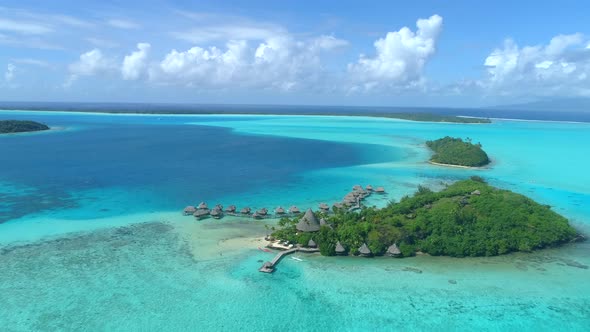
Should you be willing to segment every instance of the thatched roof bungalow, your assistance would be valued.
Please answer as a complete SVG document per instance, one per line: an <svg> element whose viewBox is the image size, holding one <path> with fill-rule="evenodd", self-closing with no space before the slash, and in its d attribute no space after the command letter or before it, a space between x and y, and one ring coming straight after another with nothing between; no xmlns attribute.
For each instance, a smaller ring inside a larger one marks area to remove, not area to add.
<svg viewBox="0 0 590 332"><path fill-rule="evenodd" d="M256 213L262 216L266 216L268 214L268 210L266 208L263 208L258 210L257 209Z"/></svg>
<svg viewBox="0 0 590 332"><path fill-rule="evenodd" d="M263 218L263 214L262 216L258 211L256 212L251 216L255 219L261 219Z"/></svg>
<svg viewBox="0 0 590 332"><path fill-rule="evenodd" d="M211 210L210 215L214 218L218 219L221 218L222 214L222 211L220 209L214 208L215 209Z"/></svg>
<svg viewBox="0 0 590 332"><path fill-rule="evenodd" d="M353 191L363 191L363 190L362 186L358 185L354 185L352 188Z"/></svg>
<svg viewBox="0 0 590 332"><path fill-rule="evenodd" d="M370 192L370 191L374 191L373 190L372 184L371 186L370 184L366 186L366 190Z"/></svg>
<svg viewBox="0 0 590 332"><path fill-rule="evenodd" d="M208 215L209 217L210 211L207 209L198 209L193 215L198 219L202 219L207 217Z"/></svg>
<svg viewBox="0 0 590 332"><path fill-rule="evenodd" d="M339 255L344 255L346 254L346 250L345 249L340 242L339 240L336 244L335 251L336 254Z"/></svg>
<svg viewBox="0 0 590 332"><path fill-rule="evenodd" d="M370 250L366 244L367 243L363 243L363 244L358 250L360 255L367 257L371 256L372 254L371 250Z"/></svg>
<svg viewBox="0 0 590 332"><path fill-rule="evenodd" d="M304 215L300 220L296 226L296 230L303 232L312 232L319 231L320 229L320 225L318 220L311 209L308 209Z"/></svg>
<svg viewBox="0 0 590 332"><path fill-rule="evenodd" d="M295 214L300 213L301 213L301 212L298 207L294 206L291 206L289 209L289 213Z"/></svg>
<svg viewBox="0 0 590 332"><path fill-rule="evenodd" d="M208 205L204 202L202 202L198 205L198 209L208 209Z"/></svg>
<svg viewBox="0 0 590 332"><path fill-rule="evenodd" d="M183 213L185 215L193 215L196 211L197 209L193 206L188 206L184 208Z"/></svg>
<svg viewBox="0 0 590 332"><path fill-rule="evenodd" d="M245 207L241 209L240 213L243 214L249 214L251 213L251 209L249 207Z"/></svg>
<svg viewBox="0 0 590 332"><path fill-rule="evenodd" d="M275 211L278 214L285 214L285 209L282 207L280 206L276 208Z"/></svg>
<svg viewBox="0 0 590 332"><path fill-rule="evenodd" d="M375 192L381 194L385 193L385 191L384 187L377 187L375 190Z"/></svg>
<svg viewBox="0 0 590 332"><path fill-rule="evenodd" d="M320 209L324 211L329 211L330 208L328 204L324 203L320 203L319 206Z"/></svg>
<svg viewBox="0 0 590 332"><path fill-rule="evenodd" d="M226 212L231 213L235 213L237 209L235 205L231 205L227 207Z"/></svg>
<svg viewBox="0 0 590 332"><path fill-rule="evenodd" d="M317 246L316 242L312 239L311 239L308 241L308 245L306 245L310 248L316 248Z"/></svg>
<svg viewBox="0 0 590 332"><path fill-rule="evenodd" d="M401 252L396 243L393 243L388 249L386 253L388 253L386 254L393 257L397 257L401 256Z"/></svg>
<svg viewBox="0 0 590 332"><path fill-rule="evenodd" d="M220 204L216 204L214 208L215 209L219 209L217 210L223 211L223 206Z"/></svg>

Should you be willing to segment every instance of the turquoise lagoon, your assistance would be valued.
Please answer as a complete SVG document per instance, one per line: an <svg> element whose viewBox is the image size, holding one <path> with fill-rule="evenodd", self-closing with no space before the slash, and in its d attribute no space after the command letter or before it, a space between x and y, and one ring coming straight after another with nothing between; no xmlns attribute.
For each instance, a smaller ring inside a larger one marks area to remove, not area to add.
<svg viewBox="0 0 590 332"><path fill-rule="evenodd" d="M484 258L418 257L398 260L301 256L303 262L285 259L273 275L261 274L256 270L270 255L257 249L265 223L236 219L197 222L178 213L184 206L202 201L256 207L290 206L316 207L318 203L338 201L354 184L382 185L389 191L386 196L371 198L370 203L379 206L413 192L420 183L437 189L445 183L477 174L495 185L525 194L565 215L583 234L590 234L590 182L589 161L590 124L501 120L488 125L424 123L379 118L284 116L164 116L0 111L0 118L26 118L44 122L57 129L46 133L0 136L0 298L0 326L7 331L115 330L119 331L248 330L332 330L355 331L380 330L587 330L590 325L590 244L583 243L533 253ZM482 143L493 159L492 167L480 171L429 166L424 141L447 135L469 137Z"/></svg>

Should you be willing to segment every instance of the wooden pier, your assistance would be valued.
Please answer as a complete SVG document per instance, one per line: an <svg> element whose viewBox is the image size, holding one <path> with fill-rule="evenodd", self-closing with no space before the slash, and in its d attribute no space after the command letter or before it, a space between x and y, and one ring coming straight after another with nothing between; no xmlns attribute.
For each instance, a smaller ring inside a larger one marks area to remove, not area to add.
<svg viewBox="0 0 590 332"><path fill-rule="evenodd" d="M265 262L259 270L260 272L269 273L273 272L276 265L280 262L282 258L295 252L303 252L310 253L319 252L319 248L310 248L296 247L291 249L279 252L274 258L270 261Z"/></svg>

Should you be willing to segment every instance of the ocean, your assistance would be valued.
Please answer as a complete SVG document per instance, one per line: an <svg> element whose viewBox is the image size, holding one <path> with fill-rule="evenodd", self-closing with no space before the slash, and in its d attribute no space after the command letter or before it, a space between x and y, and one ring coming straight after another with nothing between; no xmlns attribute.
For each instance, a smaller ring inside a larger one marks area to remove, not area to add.
<svg viewBox="0 0 590 332"><path fill-rule="evenodd" d="M284 260L272 275L259 273L257 268L272 255L257 249L271 222L234 218L199 221L180 215L183 207L201 202L254 208L298 205L301 209L339 201L354 184L384 186L389 194L369 199L369 203L378 207L412 193L421 184L437 189L450 182L476 175L486 178L491 184L527 195L566 216L583 234L590 235L590 156L586 151L590 136L590 123L496 120L491 124L428 123L369 117L268 115L129 115L44 111L0 111L0 119L29 119L46 123L55 130L45 132L0 136L0 298L4 308L0 312L0 325L6 331L180 331L269 330L279 329L321 331L422 330L586 330L590 323L590 245L585 242L533 253L484 258L415 257L406 259L300 256L304 261ZM445 136L468 137L482 144L493 160L492 167L482 170L455 169L428 165L429 152L423 142ZM538 120L577 121L569 115L561 119L546 117Z"/></svg>

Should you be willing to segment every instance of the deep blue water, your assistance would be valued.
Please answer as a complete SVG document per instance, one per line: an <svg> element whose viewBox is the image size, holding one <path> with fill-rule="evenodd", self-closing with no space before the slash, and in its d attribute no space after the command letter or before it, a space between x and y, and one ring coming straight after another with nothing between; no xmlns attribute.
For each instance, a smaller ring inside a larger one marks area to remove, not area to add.
<svg viewBox="0 0 590 332"><path fill-rule="evenodd" d="M149 203L154 210L167 210L176 209L200 199L209 199L297 182L300 173L312 170L392 160L392 148L378 145L344 144L316 140L237 134L226 128L182 124L187 118L179 117L160 119L156 117L72 115L54 117L31 116L31 119L44 122L51 126L67 127L65 131L0 138L0 181L30 189L7 193L0 190L0 195L4 208L0 210L0 222L49 209L72 208L78 204L75 192L115 188L123 188L127 191L140 190L158 191L158 199ZM108 211L102 208L101 217ZM1 120L11 115L0 115Z"/></svg>

